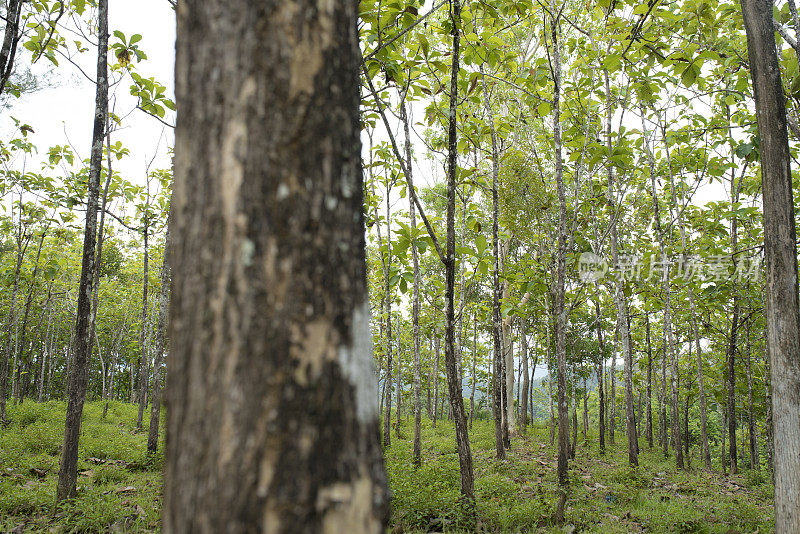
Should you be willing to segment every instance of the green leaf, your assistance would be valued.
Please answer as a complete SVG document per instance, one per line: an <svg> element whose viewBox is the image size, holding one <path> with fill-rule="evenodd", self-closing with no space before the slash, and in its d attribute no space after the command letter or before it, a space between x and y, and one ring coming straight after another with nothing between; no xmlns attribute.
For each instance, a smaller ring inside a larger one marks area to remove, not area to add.
<svg viewBox="0 0 800 534"><path fill-rule="evenodd" d="M537 108L538 115L544 117L549 115L551 111L551 107L550 103L546 102L541 102Z"/></svg>

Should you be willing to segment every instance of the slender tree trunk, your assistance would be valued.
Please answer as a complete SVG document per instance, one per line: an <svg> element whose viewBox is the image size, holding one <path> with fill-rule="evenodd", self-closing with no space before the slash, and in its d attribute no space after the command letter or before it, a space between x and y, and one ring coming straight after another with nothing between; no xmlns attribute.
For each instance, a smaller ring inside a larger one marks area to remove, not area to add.
<svg viewBox="0 0 800 534"><path fill-rule="evenodd" d="M436 423L438 418L439 408L439 380L440 358L440 342L438 329L436 329L434 333L435 363L435 367L433 371L434 381L434 410L432 426L436 429Z"/></svg>
<svg viewBox="0 0 800 534"><path fill-rule="evenodd" d="M151 406L147 448L148 454L153 454L157 451L161 408L161 392L163 359L165 351L165 333L167 326L167 322L169 303L169 286L171 278L169 259L170 237L169 225L166 232L161 272L158 320L155 335L155 361L153 369L153 385L151 399Z"/></svg>
<svg viewBox="0 0 800 534"><path fill-rule="evenodd" d="M559 444L558 449L557 474L559 484L563 489L568 483L568 461L569 435L568 408L566 396L566 337L567 315L565 307L565 270L567 238L567 214L563 173L560 106L561 84L561 55L557 20L553 17L550 21L550 28L553 51L552 75L554 84L552 121L554 133L555 173L559 206L559 218L558 243L556 263L556 287L554 303L554 313L556 320L555 334L557 369L558 439ZM563 505L559 507L561 514L555 519L559 522L563 522Z"/></svg>
<svg viewBox="0 0 800 534"><path fill-rule="evenodd" d="M675 347L674 337L672 329L671 306L671 291L669 277L670 272L666 249L666 239L661 225L659 203L657 194L654 162L649 143L649 138L645 135L645 145L648 156L650 172L651 192L655 230L659 243L659 249L663 264L662 285L664 296L664 328L673 364L672 375L672 403L673 407L672 418L674 448L676 453L676 464L679 469L683 469L683 457L680 427L679 376L677 351ZM644 116L644 108L642 108L642 119L643 129L646 124Z"/></svg>
<svg viewBox="0 0 800 534"><path fill-rule="evenodd" d="M499 214L498 190L499 184L499 156L488 87L485 76L482 77L484 93L484 105L490 130L492 149L491 153L492 167L492 235L493 259L492 282L492 320L493 364L492 397L495 432L496 458L505 460L505 450L503 436L502 394L501 380L502 376L501 321L502 317L500 305L501 293L499 279L500 259L498 222Z"/></svg>
<svg viewBox="0 0 800 534"><path fill-rule="evenodd" d="M176 96L179 109L175 147L175 182L171 213L173 279L169 323L167 440L163 529L165 533L324 532L384 532L387 500L381 455L367 293L359 129L359 63L356 1L334 1L324 4L292 0L270 7L253 0L181 0L178 10Z"/></svg>
<svg viewBox="0 0 800 534"><path fill-rule="evenodd" d="M476 377L477 355L477 308L473 320L473 346L472 355L471 384L470 404L469 423L469 427L471 430L474 414L474 398L476 389L477 375Z"/></svg>
<svg viewBox="0 0 800 534"><path fill-rule="evenodd" d="M773 427L774 431L775 521L776 534L800 533L800 450L800 317L800 303L798 297L797 249L785 105L776 50L772 17L773 4L764 0L742 0L742 10L747 39L760 143L764 220L767 344L770 359Z"/></svg>
<svg viewBox="0 0 800 534"><path fill-rule="evenodd" d="M23 365L29 367L32 356L32 352L33 344L26 352L26 340L27 326L36 285L36 280L38 273L42 247L47 232L43 231L40 238L33 271L23 313L23 319L20 331L20 340L18 348L15 354L16 382L15 398L18 403L22 403L27 393L27 384L30 373L26 373L24 381L21 375L21 369ZM22 354L27 352L28 355L24 362L21 357L17 363L16 354Z"/></svg>
<svg viewBox="0 0 800 534"><path fill-rule="evenodd" d="M91 360L92 346L90 335L92 310L92 293L95 282L94 273L97 217L102 160L102 152L108 106L108 85L107 62L108 36L108 0L98 0L98 50L95 111L88 183L86 222L83 248L81 277L77 303L77 314L73 363L69 380L65 428L56 494L57 501L75 497L77 477L78 444L84 403L88 382L88 371Z"/></svg>
<svg viewBox="0 0 800 534"><path fill-rule="evenodd" d="M748 428L750 456L750 469L760 470L760 465L758 449L758 443L756 423L754 418L753 401L753 381L751 365L751 351L750 328L750 321L746 321L746 367L748 387Z"/></svg>
<svg viewBox="0 0 800 534"><path fill-rule="evenodd" d="M647 367L646 401L646 436L648 443L648 448L652 450L653 446L652 409L652 349L650 331L649 313L645 313L646 338L648 362Z"/></svg>
<svg viewBox="0 0 800 534"><path fill-rule="evenodd" d="M16 338L17 324L16 304L19 288L20 272L28 242L27 236L23 241L22 234L22 230L21 211L20 213L20 225L17 243L17 255L14 273L14 280L11 297L11 301L7 323L7 340L0 367L0 425L5 425L7 421L6 416L6 405L8 394L9 361L12 353L16 347L15 342ZM11 371L13 374L13 367Z"/></svg>
<svg viewBox="0 0 800 534"><path fill-rule="evenodd" d="M596 288L594 302L595 311L596 331L598 342L599 351L600 351L597 369L598 391L598 405L599 425L598 429L599 437L599 447L601 455L605 454L605 416L606 406L604 390L604 372L605 348L604 344L601 320L600 305L599 301L600 297L599 289Z"/></svg>
<svg viewBox="0 0 800 534"><path fill-rule="evenodd" d="M147 338L148 324L147 326L148 317L147 310L148 306L149 258L148 240L149 234L149 217L146 212L144 217L143 236L144 249L143 254L143 289L140 340L140 364L138 370L139 374L138 387L138 403L137 430L142 430L143 416L147 401L147 372L149 356Z"/></svg>
<svg viewBox="0 0 800 534"><path fill-rule="evenodd" d="M24 0L9 0L5 11L4 18L6 22L2 47L0 50L0 95L4 92L7 84L13 72L14 62L16 57L17 47L19 41L21 37L20 27L22 7L25 2Z"/></svg>
<svg viewBox="0 0 800 534"><path fill-rule="evenodd" d="M617 348L619 344L619 331L618 326L616 327L614 341L613 354L610 370L610 382L609 405L610 414L609 419L609 440L612 446L615 444L615 437L616 419L617 415L616 410L616 370Z"/></svg>
<svg viewBox="0 0 800 534"><path fill-rule="evenodd" d="M730 447L730 475L738 474L738 460L736 436L736 401L735 396L736 380L735 357L737 349L737 341L740 307L736 276L728 282L732 284L733 296L733 309L730 326L729 343L727 353L727 383L728 403L730 414L728 422L728 428ZM735 271L737 266L738 242L738 223L737 218L734 214L731 219L730 235L731 241L731 258ZM732 165L730 178L731 194L731 206L734 213L738 202L738 188L735 181L735 173L736 167ZM731 159L733 159L733 138L730 141ZM730 124L729 107L725 106Z"/></svg>
<svg viewBox="0 0 800 534"><path fill-rule="evenodd" d="M522 383L520 409L520 422L523 432L526 430L528 421L528 399L530 383L528 364L528 346L527 333L525 327L525 322L523 319L520 324L521 352L520 356L522 365Z"/></svg>
<svg viewBox="0 0 800 534"><path fill-rule="evenodd" d="M474 484L472 459L467 431L467 423L464 410L462 384L457 370L455 348L455 317L454 298L456 259L455 254L455 209L457 161L457 130L456 125L457 117L460 28L461 9L459 0L451 0L452 54L448 135L448 153L447 172L448 176L447 199L447 241L445 263L445 364L448 382L448 392L455 425L456 443L458 451L460 471L460 485L461 495L469 509L474 511Z"/></svg>
<svg viewBox="0 0 800 534"><path fill-rule="evenodd" d="M697 359L696 367L697 371L700 414L701 448L701 453L706 471L711 471L711 459L708 440L707 423L707 408L705 388L703 359L700 341L700 336L694 294L692 287L687 287L689 302L690 319L694 340ZM670 180L673 206L678 206L678 202L672 168L669 144L666 133L666 126L662 121L662 137L667 163L668 173ZM677 215L681 235L682 259L686 262L687 250L687 237L683 218L684 210L679 209Z"/></svg>
<svg viewBox="0 0 800 534"><path fill-rule="evenodd" d="M412 318L413 354L414 375L413 379L414 413L413 463L417 467L421 465L421 390L420 341L419 321L420 307L420 276L418 252L416 244L412 242L413 287ZM405 102L402 109L402 117L404 126L406 159L408 173L412 172L412 160L409 121ZM413 236L416 232L416 217L413 199L409 194L410 225ZM415 236L412 241L416 240Z"/></svg>
<svg viewBox="0 0 800 534"><path fill-rule="evenodd" d="M392 353L391 294L391 281L390 277L392 257L391 256L391 239L390 186L387 181L386 202L386 221L387 225L386 254L384 273L386 305L386 340L387 370L385 382L386 392L385 408L383 424L383 446L388 448L391 444L391 418L392 396L393 391L392 384Z"/></svg>

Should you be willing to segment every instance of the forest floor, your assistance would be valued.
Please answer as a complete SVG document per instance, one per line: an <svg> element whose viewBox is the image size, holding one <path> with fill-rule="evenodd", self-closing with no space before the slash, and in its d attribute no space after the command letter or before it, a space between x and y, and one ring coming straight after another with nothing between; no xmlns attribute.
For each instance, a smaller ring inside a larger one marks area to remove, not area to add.
<svg viewBox="0 0 800 534"><path fill-rule="evenodd" d="M559 495L555 477L555 447L550 446L547 427L529 427L527 435L514 437L507 461L494 460L494 438L492 422L476 420L470 435L474 458L477 522L465 523L464 514L459 512L459 472L452 424L441 420L434 430L428 420L423 421L423 465L416 470L411 463L413 426L402 420L399 439L392 430L392 445L386 452L386 463L392 495L391 532L457 532L465 530L491 532L571 532L620 533L639 532L720 533L773 532L772 487L766 474L746 471L730 479L700 470L676 471L673 458L665 459L659 451L648 451L643 441L639 469L629 469L622 434L602 458L592 435L587 446L580 435L575 461L570 463L570 483L563 527L555 526L553 517ZM64 402L26 403L20 406L8 405L12 423L0 431L0 532L151 532L159 530L162 456L149 459L146 454L146 431L135 432L137 406L111 401L107 417L102 419L102 402L86 403L79 459L78 497L69 503L55 507L54 500L65 408Z"/></svg>
<svg viewBox="0 0 800 534"><path fill-rule="evenodd" d="M617 431L616 446L608 446L604 456L600 456L596 434L589 433L588 445L580 432L575 460L569 463L569 487L563 525L557 527L554 517L560 494L556 478L556 445L550 446L549 429L546 425L529 426L526 433L512 438L506 461L496 461L494 427L491 421L475 421L470 436L474 467L477 525L465 524L458 506L459 488L459 467L452 424L444 420L432 428L429 420L423 419L422 446L422 466L416 470L412 464L413 425L401 420L401 439L396 439L393 425L391 447L386 451L387 469L392 496L392 526L395 532L453 532L478 530L482 532L605 533L763 533L774 532L773 487L767 473L746 470L735 477L726 477L696 469L677 472L674 456L666 459L662 451L648 450L646 440L640 439L639 468L629 468L625 435ZM698 467L698 458L692 458L693 466Z"/></svg>

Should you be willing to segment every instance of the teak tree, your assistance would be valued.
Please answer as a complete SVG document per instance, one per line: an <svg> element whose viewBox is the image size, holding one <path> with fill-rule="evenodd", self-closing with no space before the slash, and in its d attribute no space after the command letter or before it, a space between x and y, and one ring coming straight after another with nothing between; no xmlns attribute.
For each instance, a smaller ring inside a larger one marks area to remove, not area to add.
<svg viewBox="0 0 800 534"><path fill-rule="evenodd" d="M166 474L163 528L165 532L383 532L387 501L380 446L366 283L358 105L359 53L356 30L357 1L339 0L322 4L301 0L270 4L255 0L184 0L178 6L176 93L180 111L176 131L175 185L171 213L173 283L171 300Z"/></svg>

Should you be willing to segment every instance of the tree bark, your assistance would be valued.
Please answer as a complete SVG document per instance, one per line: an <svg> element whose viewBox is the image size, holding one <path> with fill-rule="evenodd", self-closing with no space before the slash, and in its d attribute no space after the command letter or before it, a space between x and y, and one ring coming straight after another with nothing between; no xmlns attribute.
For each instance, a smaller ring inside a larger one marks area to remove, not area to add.
<svg viewBox="0 0 800 534"><path fill-rule="evenodd" d="M747 39L760 143L764 221L767 342L771 374L772 413L774 434L775 502L776 534L800 533L800 445L800 304L798 297L797 248L785 105L772 23L772 3L765 0L742 0L742 10Z"/></svg>
<svg viewBox="0 0 800 534"><path fill-rule="evenodd" d="M451 0L452 56L449 104L447 173L448 177L446 222L447 226L447 240L445 262L445 364L447 375L450 406L455 424L456 442L459 458L461 495L469 509L474 511L474 480L472 459L467 431L467 424L463 402L462 385L457 369L455 349L455 318L454 297L456 264L455 251L455 209L457 161L457 112L461 6L459 0Z"/></svg>
<svg viewBox="0 0 800 534"><path fill-rule="evenodd" d="M71 372L68 378L68 394L64 438L60 463L56 496L57 501L75 497L77 477L78 446L83 409L88 383L88 372L92 355L91 330L92 302L93 287L96 282L94 275L97 220L100 180L102 168L102 152L108 107L108 84L107 61L108 37L108 0L98 0L98 49L95 110L88 182L87 208L80 284L77 302L74 352Z"/></svg>
<svg viewBox="0 0 800 534"><path fill-rule="evenodd" d="M268 5L254 0L182 0L178 6L176 94L179 109L175 150L175 183L171 214L173 280L169 324L167 445L163 516L163 532L383 532L386 516L386 491L381 454L366 279L362 181L359 130L359 53L357 37L357 2L341 0L320 4L297 0Z"/></svg>
<svg viewBox="0 0 800 534"><path fill-rule="evenodd" d="M563 173L560 103L561 85L561 54L559 40L558 24L554 15L549 22L553 52L552 74L554 85L552 118L554 135L555 167L555 174L559 204L558 245L556 263L556 287L554 303L554 313L556 320L555 337L557 368L558 442L557 474L559 485L564 489L568 483L568 463L569 433L568 410L566 395L566 335L567 315L565 307L565 275L567 228L567 214ZM563 522L563 507L559 507L562 516L556 518L558 522Z"/></svg>
<svg viewBox="0 0 800 534"><path fill-rule="evenodd" d="M497 459L505 459L505 450L503 436L502 393L501 376L502 378L501 310L500 306L501 292L499 280L500 258L499 229L498 230L499 209L498 190L499 184L499 158L497 146L496 132L494 128L493 115L490 103L490 94L488 90L485 75L482 79L484 94L484 105L489 126L492 149L491 153L492 169L492 236L493 258L492 283L492 321L493 365L492 395L495 435L496 455Z"/></svg>

